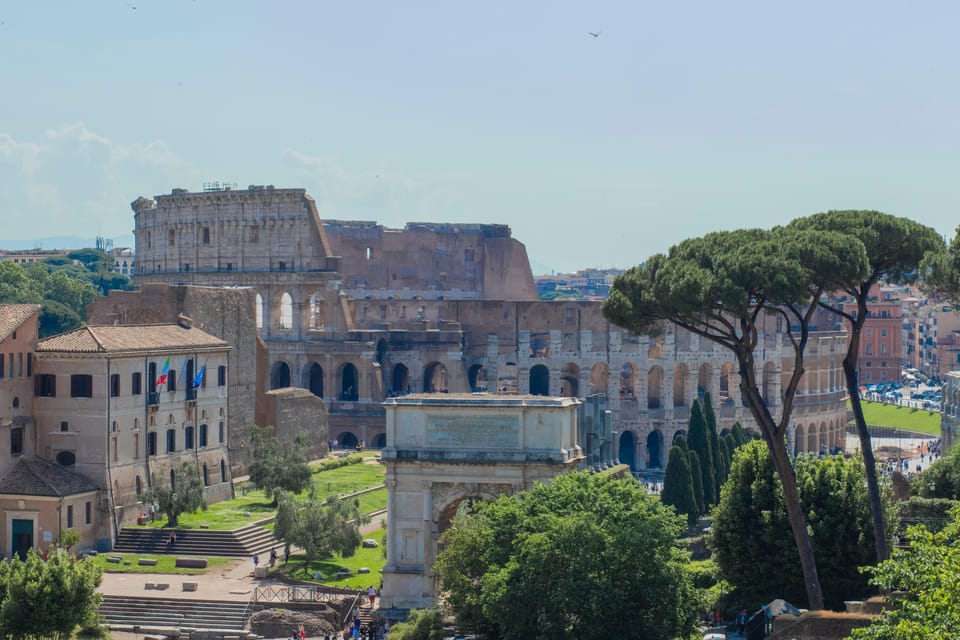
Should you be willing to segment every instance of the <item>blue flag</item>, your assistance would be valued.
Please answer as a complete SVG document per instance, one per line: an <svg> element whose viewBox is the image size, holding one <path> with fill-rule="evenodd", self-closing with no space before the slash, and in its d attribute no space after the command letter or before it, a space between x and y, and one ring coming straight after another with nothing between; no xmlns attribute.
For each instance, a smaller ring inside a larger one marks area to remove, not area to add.
<svg viewBox="0 0 960 640"><path fill-rule="evenodd" d="M193 388L195 389L201 386L205 372L205 364L193 379Z"/></svg>

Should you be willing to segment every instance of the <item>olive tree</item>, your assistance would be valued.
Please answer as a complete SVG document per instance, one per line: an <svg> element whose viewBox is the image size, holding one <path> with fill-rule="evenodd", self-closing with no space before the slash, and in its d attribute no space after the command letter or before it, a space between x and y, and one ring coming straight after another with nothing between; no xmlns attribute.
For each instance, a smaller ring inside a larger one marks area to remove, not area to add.
<svg viewBox="0 0 960 640"><path fill-rule="evenodd" d="M784 488L786 508L799 555L810 609L823 609L823 599L812 544L798 496L795 477L786 441L795 395L804 372L804 359L812 318L823 293L839 290L861 281L868 271L867 256L862 242L846 234L779 228L717 232L686 240L618 276L603 307L605 316L612 322L636 333L659 334L670 325L683 328L730 351L739 366L740 391L766 444ZM784 385L779 415L775 416L759 388L756 351L768 330L780 332L792 357L792 367Z"/></svg>
<svg viewBox="0 0 960 640"><path fill-rule="evenodd" d="M825 296L819 300L820 307L844 320L848 328L847 352L842 364L847 390L865 464L877 560L882 562L888 555L888 544L884 534L886 526L870 435L864 415L859 395L858 360L863 329L868 317L868 299L873 288L882 282L888 284L913 284L919 279L921 262L927 257L942 253L945 247L943 240L935 230L908 219L876 211L845 210L819 213L792 221L789 226L796 229L839 232L855 238L864 245L869 265L868 269L859 281L851 282L839 291L850 297L852 305L835 296Z"/></svg>
<svg viewBox="0 0 960 640"><path fill-rule="evenodd" d="M145 493L144 499L145 503L157 503L159 511L167 516L168 521L167 525L173 527L177 526L179 516L184 513L193 513L199 510L206 510L207 506L204 496L204 486L195 463L184 462L174 474L174 482L168 485L163 477L159 474L153 474L151 485Z"/></svg>

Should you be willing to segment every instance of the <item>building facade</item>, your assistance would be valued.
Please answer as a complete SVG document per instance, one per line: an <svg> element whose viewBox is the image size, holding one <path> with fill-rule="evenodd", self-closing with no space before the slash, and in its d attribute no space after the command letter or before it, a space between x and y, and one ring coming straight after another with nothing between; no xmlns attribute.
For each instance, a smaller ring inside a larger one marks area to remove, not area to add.
<svg viewBox="0 0 960 640"><path fill-rule="evenodd" d="M38 457L84 476L98 489L97 526L91 546L109 550L118 528L146 512L140 500L151 482L172 483L183 462L193 462L201 474L209 503L232 497L228 448L228 344L192 326L185 317L176 325L88 326L39 341L36 350L34 417L36 423Z"/></svg>

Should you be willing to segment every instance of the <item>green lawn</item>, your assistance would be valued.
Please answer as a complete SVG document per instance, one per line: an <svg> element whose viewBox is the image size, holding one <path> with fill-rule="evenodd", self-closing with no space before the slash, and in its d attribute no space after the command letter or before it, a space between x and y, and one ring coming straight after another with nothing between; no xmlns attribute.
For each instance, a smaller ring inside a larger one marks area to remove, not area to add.
<svg viewBox="0 0 960 640"><path fill-rule="evenodd" d="M274 516L275 509L262 491L242 485L237 488L237 498L210 505L206 511L181 515L178 520L178 529L198 529L204 526L211 530L232 530L247 524ZM323 499L334 494L340 495L383 485L385 470L382 465L361 462L332 469L317 471L312 475L317 497ZM386 487L360 496L361 509L365 514L386 508ZM166 526L166 517L142 526L160 528ZM302 500L306 498L309 492L305 491L297 497Z"/></svg>
<svg viewBox="0 0 960 640"><path fill-rule="evenodd" d="M941 431L941 413L931 411L875 402L862 401L866 421L868 425L884 426L939 436Z"/></svg>
<svg viewBox="0 0 960 640"><path fill-rule="evenodd" d="M161 555L119 554L109 553L90 557L88 560L97 564L106 572L143 573L158 573L188 575L204 574L211 568L226 564L236 558L208 557L208 569L191 569L175 567L176 556L170 555ZM138 558L157 559L157 566L148 566L138 565ZM123 562L118 564L107 562L107 557L120 556L125 561L130 561L129 566Z"/></svg>
<svg viewBox="0 0 960 640"><path fill-rule="evenodd" d="M314 474L314 483L318 497L323 498L333 494L341 495L380 485L384 483L385 469L382 465L376 464L359 463L319 472Z"/></svg>
<svg viewBox="0 0 960 640"><path fill-rule="evenodd" d="M380 546L372 549L360 548L351 558L343 558L337 555L330 559L313 563L309 571L304 568L305 554L292 555L288 564L280 562L273 571L285 573L300 581L321 583L339 587L355 589L365 589L372 585L379 588L381 577L380 572L385 563L383 544L386 530L380 529L364 536L364 539L376 539ZM352 576L342 579L336 579L337 571L349 570ZM371 571L367 574L357 574L359 567L368 567Z"/></svg>

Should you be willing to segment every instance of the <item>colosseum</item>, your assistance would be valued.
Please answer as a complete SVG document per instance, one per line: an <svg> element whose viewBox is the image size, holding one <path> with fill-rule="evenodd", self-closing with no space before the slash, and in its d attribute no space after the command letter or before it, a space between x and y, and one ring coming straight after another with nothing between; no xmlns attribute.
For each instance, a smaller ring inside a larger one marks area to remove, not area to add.
<svg viewBox="0 0 960 640"><path fill-rule="evenodd" d="M262 352L255 368L244 362L230 370L259 379L242 388L266 390L300 386L325 400L329 413L329 438L349 447L361 441L378 448L385 442L385 398L410 392L528 394L568 397L605 396L612 428L610 453L639 473L662 470L672 438L686 429L692 401L709 391L722 430L739 421L751 429L752 419L740 400L735 362L724 349L679 329L656 340L631 334L607 322L597 301L539 301L525 248L504 224L409 223L402 229L386 228L375 222L324 220L306 190L251 186L245 190L232 189L194 193L182 189L134 203L138 285L162 284L250 289L255 293L254 319ZM846 421L845 395L841 365L847 342L845 333L832 326L813 334L807 350L804 378L796 398L788 444L798 453L828 451L841 444ZM757 358L763 395L775 410L780 406L781 387L792 366L792 353L773 327L765 335ZM232 425L231 433L243 433L242 425Z"/></svg>

